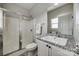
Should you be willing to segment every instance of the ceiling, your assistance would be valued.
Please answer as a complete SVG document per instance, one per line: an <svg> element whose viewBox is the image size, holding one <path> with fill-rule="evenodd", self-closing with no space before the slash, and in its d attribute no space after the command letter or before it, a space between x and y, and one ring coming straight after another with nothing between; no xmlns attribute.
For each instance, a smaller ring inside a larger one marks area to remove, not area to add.
<svg viewBox="0 0 79 59"><path fill-rule="evenodd" d="M48 11L50 11L62 6L68 3L58 3L57 5L53 4L50 5L50 7L48 7Z"/></svg>
<svg viewBox="0 0 79 59"><path fill-rule="evenodd" d="M58 5L53 5L56 3L5 3L4 2L3 7L8 9L14 12L18 13L19 12L21 14L28 15L37 16L42 13L46 11L48 12L57 8L63 5L63 3L58 3ZM22 10L19 10L20 9Z"/></svg>
<svg viewBox="0 0 79 59"><path fill-rule="evenodd" d="M35 4L36 3L17 3L15 4L23 8L27 9L31 9Z"/></svg>
<svg viewBox="0 0 79 59"><path fill-rule="evenodd" d="M36 3L17 3L15 4L21 7L29 10L36 6ZM52 10L65 4L66 3L59 3L59 4L55 6L54 3L47 3L51 6L48 8L48 11L51 11ZM40 3L39 2L39 4L40 4Z"/></svg>

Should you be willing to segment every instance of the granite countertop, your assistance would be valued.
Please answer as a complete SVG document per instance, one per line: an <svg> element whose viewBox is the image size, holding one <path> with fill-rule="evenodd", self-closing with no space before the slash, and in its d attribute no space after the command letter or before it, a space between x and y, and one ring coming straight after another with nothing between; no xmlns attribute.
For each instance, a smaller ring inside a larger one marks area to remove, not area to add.
<svg viewBox="0 0 79 59"><path fill-rule="evenodd" d="M75 40L72 38L68 38L68 40L66 46L61 46L56 44L52 42L47 41L39 38L43 37L45 36L41 36L41 37L36 38L40 40L48 43L61 48L66 50L71 51L77 54L78 56L79 54L78 54L73 50L75 45L76 45Z"/></svg>

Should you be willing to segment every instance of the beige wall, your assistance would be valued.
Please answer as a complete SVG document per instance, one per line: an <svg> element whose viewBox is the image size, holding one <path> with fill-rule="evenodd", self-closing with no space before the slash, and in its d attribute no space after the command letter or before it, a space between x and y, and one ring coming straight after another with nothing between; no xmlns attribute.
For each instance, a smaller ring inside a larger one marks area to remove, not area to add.
<svg viewBox="0 0 79 59"><path fill-rule="evenodd" d="M41 15L39 14L41 14L48 11L48 8L53 4L51 3L37 3L30 11L30 15L31 13L32 17L37 17Z"/></svg>
<svg viewBox="0 0 79 59"><path fill-rule="evenodd" d="M43 24L42 27L42 34L40 35L46 35L47 33L47 12L43 12L45 13L40 14L40 16L36 17L33 19L34 23L34 34L36 34L36 30L35 27L36 29L36 24Z"/></svg>
<svg viewBox="0 0 79 59"><path fill-rule="evenodd" d="M77 3L75 4L74 5L74 38L77 44L79 45L79 4Z"/></svg>

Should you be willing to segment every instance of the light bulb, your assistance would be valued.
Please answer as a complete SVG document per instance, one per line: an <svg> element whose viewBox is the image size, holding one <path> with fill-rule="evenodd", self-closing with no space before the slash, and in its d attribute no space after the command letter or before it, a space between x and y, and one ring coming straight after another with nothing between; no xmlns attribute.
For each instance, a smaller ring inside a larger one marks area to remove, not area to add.
<svg viewBox="0 0 79 59"><path fill-rule="evenodd" d="M54 3L55 6L59 4L58 3Z"/></svg>

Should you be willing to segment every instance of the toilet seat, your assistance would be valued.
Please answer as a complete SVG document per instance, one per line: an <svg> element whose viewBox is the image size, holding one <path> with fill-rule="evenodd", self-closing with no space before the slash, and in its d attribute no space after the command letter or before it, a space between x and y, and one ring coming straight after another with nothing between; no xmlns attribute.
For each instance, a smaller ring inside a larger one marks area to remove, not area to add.
<svg viewBox="0 0 79 59"><path fill-rule="evenodd" d="M36 43L33 43L26 45L25 49L26 47L27 51L31 51L35 49L36 49L37 45Z"/></svg>

